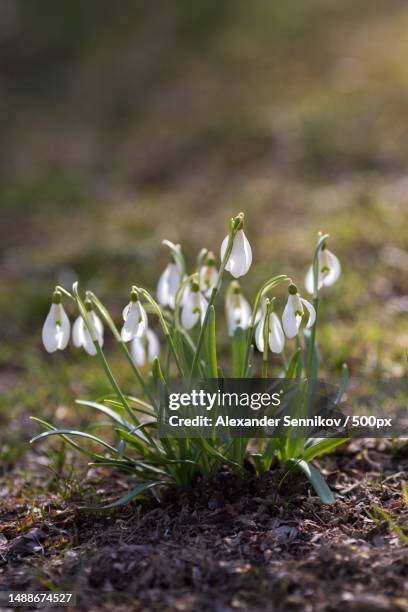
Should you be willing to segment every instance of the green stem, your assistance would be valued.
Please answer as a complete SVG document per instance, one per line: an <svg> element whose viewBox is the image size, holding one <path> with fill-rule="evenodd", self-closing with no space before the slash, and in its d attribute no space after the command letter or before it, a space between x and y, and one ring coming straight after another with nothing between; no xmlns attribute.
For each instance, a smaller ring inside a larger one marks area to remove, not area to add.
<svg viewBox="0 0 408 612"><path fill-rule="evenodd" d="M329 236L327 233L323 235L320 235L316 244L313 261L313 303L316 313L316 319L312 328L310 338L306 363L306 376L311 379L313 365L313 361L316 338L316 330L319 305L319 289L318 285L319 271L319 256L322 249L324 247Z"/></svg>
<svg viewBox="0 0 408 612"><path fill-rule="evenodd" d="M249 359L250 349L252 342L255 325L255 320L256 316L261 300L266 293L279 284L286 281L290 283L292 282L290 278L286 275L279 275L267 281L261 288L258 292L255 299L254 305L251 316L250 323L247 334L247 339L245 355L242 371L242 377L245 377L248 367L248 363Z"/></svg>
<svg viewBox="0 0 408 612"><path fill-rule="evenodd" d="M310 379L312 375L313 364L314 352L316 340L316 328L318 315L319 305L319 298L315 297L313 301L313 305L315 309L316 313L316 319L314 324L311 329L310 337L309 342L307 359L306 370L306 376Z"/></svg>
<svg viewBox="0 0 408 612"><path fill-rule="evenodd" d="M273 307L273 300L271 303L268 298L266 301L266 306L265 319L263 329L263 337L264 345L263 349L262 370L262 378L267 378L268 370L268 348L270 328L269 321L270 317Z"/></svg>

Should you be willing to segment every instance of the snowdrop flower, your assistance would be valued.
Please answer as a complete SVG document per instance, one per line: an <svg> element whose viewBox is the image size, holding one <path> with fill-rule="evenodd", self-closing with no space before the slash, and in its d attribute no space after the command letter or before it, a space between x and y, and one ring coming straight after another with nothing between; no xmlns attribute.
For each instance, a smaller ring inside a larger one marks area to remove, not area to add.
<svg viewBox="0 0 408 612"><path fill-rule="evenodd" d="M124 324L121 331L121 336L123 341L127 342L135 338L135 337L140 338L144 336L146 332L148 322L146 313L138 298L136 290L131 292L131 300L123 311Z"/></svg>
<svg viewBox="0 0 408 612"><path fill-rule="evenodd" d="M157 295L159 304L164 307L168 306L169 308L174 309L175 305L175 300L176 294L181 282L181 275L177 265L174 263L169 263L159 278L157 289Z"/></svg>
<svg viewBox="0 0 408 612"><path fill-rule="evenodd" d="M204 265L200 268L199 277L199 283L200 289L203 294L206 298L209 298L213 289L214 289L217 284L218 278L218 273L217 269L215 265L215 258L212 252L209 252L205 260Z"/></svg>
<svg viewBox="0 0 408 612"><path fill-rule="evenodd" d="M145 365L153 362L155 358L159 356L160 352L160 345L158 337L151 329L147 328L145 336L143 338L135 337L131 343L131 354L137 366L142 367Z"/></svg>
<svg viewBox="0 0 408 612"><path fill-rule="evenodd" d="M341 265L339 259L330 251L327 248L323 247L319 253L318 258L318 263L319 267L318 272L318 290L324 286L332 286L338 279L341 272ZM311 265L305 277L305 287L308 292L313 295L314 293L314 284L313 265Z"/></svg>
<svg viewBox="0 0 408 612"><path fill-rule="evenodd" d="M281 323L279 317L273 312L269 312L269 332L268 341L270 350L274 353L281 353L284 347L285 339ZM264 328L268 310L265 308L255 331L255 342L257 347L260 352L264 353Z"/></svg>
<svg viewBox="0 0 408 612"><path fill-rule="evenodd" d="M193 328L200 318L202 324L208 306L208 302L200 292L199 289L199 285L196 281L191 284L191 289L187 296L183 301L181 317L181 322L183 327L188 330Z"/></svg>
<svg viewBox="0 0 408 612"><path fill-rule="evenodd" d="M288 289L289 295L282 317L283 329L287 337L292 338L297 335L304 313L304 306L307 309L309 316L306 326L307 329L312 327L316 318L316 311L312 305L298 294L296 285L291 284Z"/></svg>
<svg viewBox="0 0 408 612"><path fill-rule="evenodd" d="M80 315L74 323L72 333L72 338L74 346L78 348L83 347L88 354L94 356L97 352L90 333L82 316ZM89 314L90 319L95 335L100 346L103 347L103 334L104 332L103 325L99 317L93 312L90 304L85 301L85 306Z"/></svg>
<svg viewBox="0 0 408 612"><path fill-rule="evenodd" d="M69 341L70 333L70 322L61 302L61 294L59 291L55 291L52 298L52 304L42 329L42 338L43 344L48 353L52 353L56 351L65 349Z"/></svg>
<svg viewBox="0 0 408 612"><path fill-rule="evenodd" d="M226 315L229 335L233 336L237 328L247 329L250 323L251 313L251 306L241 292L239 284L237 281L233 281L228 289L225 306L226 308Z"/></svg>
<svg viewBox="0 0 408 612"><path fill-rule="evenodd" d="M231 273L235 278L241 277L247 273L252 263L252 252L250 244L244 233L243 229L239 229L234 236L232 250L226 265L225 269ZM229 237L230 236L226 236L223 241L221 247L221 260L223 260L226 253Z"/></svg>

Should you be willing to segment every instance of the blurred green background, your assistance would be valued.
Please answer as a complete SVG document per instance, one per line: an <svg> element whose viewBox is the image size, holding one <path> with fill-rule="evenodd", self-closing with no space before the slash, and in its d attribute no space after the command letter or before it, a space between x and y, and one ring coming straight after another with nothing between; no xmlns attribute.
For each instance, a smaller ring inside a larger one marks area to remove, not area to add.
<svg viewBox="0 0 408 612"><path fill-rule="evenodd" d="M76 423L83 416L70 410L75 397L106 392L107 386L94 360L73 349L49 358L40 344L41 328L55 281L68 286L76 278L106 301L118 320L132 282L154 289L168 256L160 241L165 238L182 243L191 263L202 246L218 251L229 217L243 209L247 216L247 234L253 246L254 266L242 283L244 293L251 300L262 279L277 273L290 273L302 285L318 230L331 233L330 248L342 259L343 275L322 306L321 344L323 369L335 372L346 359L355 373L378 369L386 375L404 375L408 342L408 177L405 173L408 159L408 5L402 1L312 0L302 3L291 0L206 0L122 0L116 3L70 0L0 0L1 231L0 304L0 461L7 467L21 455L30 432L29 413ZM108 349L119 377L131 384L109 340Z"/></svg>

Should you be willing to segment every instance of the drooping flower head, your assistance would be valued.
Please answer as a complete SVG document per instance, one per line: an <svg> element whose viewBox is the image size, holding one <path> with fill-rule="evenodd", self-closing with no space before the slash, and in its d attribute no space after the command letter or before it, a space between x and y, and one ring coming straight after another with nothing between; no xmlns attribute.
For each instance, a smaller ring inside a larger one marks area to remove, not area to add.
<svg viewBox="0 0 408 612"><path fill-rule="evenodd" d="M313 306L306 300L300 296L295 285L291 284L288 289L289 295L282 317L283 329L288 338L292 338L297 335L305 312L304 306L308 312L309 316L306 326L307 329L312 327L316 319L316 312Z"/></svg>
<svg viewBox="0 0 408 612"><path fill-rule="evenodd" d="M285 343L285 339L281 323L279 317L271 310L272 306L263 307L261 316L255 331L255 342L259 351L263 353L265 346L265 325L268 324L268 343L270 350L274 353L280 353L283 351Z"/></svg>
<svg viewBox="0 0 408 612"><path fill-rule="evenodd" d="M225 269L231 273L235 278L239 278L247 273L252 263L252 250L249 242L245 235L243 228L244 218L243 212L232 221L237 225L233 229L233 236L234 234L232 249L227 262ZM223 260L227 252L230 235L227 235L224 239L221 246L221 261Z"/></svg>
<svg viewBox="0 0 408 612"><path fill-rule="evenodd" d="M131 293L131 299L128 305L124 308L123 313L124 324L121 331L121 336L123 341L128 342L136 337L140 338L145 335L148 323L146 313L138 297L137 291L134 288Z"/></svg>
<svg viewBox="0 0 408 612"><path fill-rule="evenodd" d="M60 291L56 290L53 295L50 309L43 326L42 333L42 338L43 344L48 353L52 353L56 351L65 349L68 344L70 336L70 322L61 302L61 295Z"/></svg>
<svg viewBox="0 0 408 612"><path fill-rule="evenodd" d="M174 310L175 304L175 297L182 280L180 271L176 263L169 263L159 278L157 289L157 296L159 304L164 307L168 307Z"/></svg>
<svg viewBox="0 0 408 612"><path fill-rule="evenodd" d="M88 354L94 356L97 352L89 330L84 319L80 314L74 323L72 333L72 338L74 346L78 347L83 347ZM92 325L94 334L101 348L103 346L104 338L104 331L102 322L98 316L93 312L91 303L89 300L85 300L85 307L88 312L90 324Z"/></svg>
<svg viewBox="0 0 408 612"><path fill-rule="evenodd" d="M341 265L339 260L332 252L328 250L325 244L324 244L318 255L318 277L317 288L318 290L325 286L327 287L333 285L338 279L341 273ZM313 295L315 294L313 263L307 273L305 279L305 287L308 292Z"/></svg>
<svg viewBox="0 0 408 612"><path fill-rule="evenodd" d="M203 322L208 306L208 302L201 293L199 289L199 285L195 280L191 284L191 289L183 301L181 316L181 323L184 328L188 330L193 328L196 323L200 320Z"/></svg>
<svg viewBox="0 0 408 612"><path fill-rule="evenodd" d="M131 354L137 366L142 367L153 362L156 357L159 357L160 351L160 343L156 334L149 328L147 328L145 336L143 338L135 337L131 343Z"/></svg>
<svg viewBox="0 0 408 612"><path fill-rule="evenodd" d="M225 304L228 329L229 336L233 336L237 328L240 328L244 330L247 329L250 323L251 313L251 306L242 294L238 281L233 281L230 285L227 291Z"/></svg>
<svg viewBox="0 0 408 612"><path fill-rule="evenodd" d="M213 252L208 252L205 259L204 263L201 267L199 273L199 282L200 290L206 298L209 298L213 290L216 286L218 281L218 271L215 262L215 258Z"/></svg>

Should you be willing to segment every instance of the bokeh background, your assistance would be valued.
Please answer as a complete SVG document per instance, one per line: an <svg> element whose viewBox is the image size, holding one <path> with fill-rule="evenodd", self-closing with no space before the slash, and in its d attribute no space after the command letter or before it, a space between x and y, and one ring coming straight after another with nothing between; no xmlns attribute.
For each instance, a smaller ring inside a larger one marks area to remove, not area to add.
<svg viewBox="0 0 408 612"><path fill-rule="evenodd" d="M161 239L181 242L191 263L202 246L218 251L230 215L246 211L247 233L253 246L254 266L242 283L244 293L252 299L262 279L277 273L288 272L302 285L318 230L331 233L330 247L341 259L344 272L340 282L329 292L322 308L321 348L323 368L336 372L344 360L357 373L378 369L383 375L404 376L408 341L408 178L406 171L408 156L408 7L405 1L331 0L253 0L175 0L105 2L70 0L0 0L1 227L0 308L0 462L5 470L24 454L30 432L29 413L77 424L84 416L72 410L73 398L106 392L107 386L94 360L73 349L49 358L39 339L54 282L68 285L76 278L99 294L118 319L133 282L153 289L168 257ZM109 342L107 349L119 377L127 383L125 368Z"/></svg>

